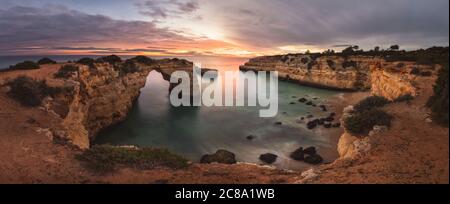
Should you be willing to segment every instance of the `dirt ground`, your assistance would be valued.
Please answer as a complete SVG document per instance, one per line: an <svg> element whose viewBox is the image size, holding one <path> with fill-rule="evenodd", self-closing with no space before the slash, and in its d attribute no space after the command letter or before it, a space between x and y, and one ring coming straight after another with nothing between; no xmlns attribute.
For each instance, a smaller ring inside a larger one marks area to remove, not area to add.
<svg viewBox="0 0 450 204"><path fill-rule="evenodd" d="M42 129L57 126L60 121L46 111L36 108L26 108L8 97L4 87L0 87L0 183L228 183L296 183L301 177L301 172L279 170L271 168L248 164L225 165L217 164L204 165L194 164L184 170L157 169L144 171L125 168L111 174L99 175L85 169L74 156L81 151L65 146L54 144L51 137ZM354 160L341 160L334 163L317 167L321 173L312 183L449 183L449 134L448 129L435 124L425 122L429 110L423 106L432 92L430 81L425 79L418 84L421 88L419 97L410 104L402 103L388 105L385 109L396 117L390 130L373 138L375 144L372 151ZM44 78L55 71L57 67L47 67L38 71L26 71L27 75L39 78ZM7 77L12 78L22 74L22 71L0 73L0 81ZM349 101L341 104L352 103L362 95L350 95L343 96Z"/></svg>

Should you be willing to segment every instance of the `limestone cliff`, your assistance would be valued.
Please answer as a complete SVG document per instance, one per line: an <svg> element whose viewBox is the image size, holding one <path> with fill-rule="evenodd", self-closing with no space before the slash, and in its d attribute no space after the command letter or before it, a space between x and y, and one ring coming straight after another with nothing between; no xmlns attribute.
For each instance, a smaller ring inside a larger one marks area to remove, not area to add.
<svg viewBox="0 0 450 204"><path fill-rule="evenodd" d="M321 56L301 54L290 54L286 55L261 57L253 58L239 68L244 71L248 70L259 71L278 71L280 78L302 84L336 89L349 90L364 90L371 89L373 94L383 96L392 100L399 96L408 94L415 95L416 91L413 84L411 82L415 75L409 74L413 69L417 68L421 70L434 70L435 65L418 65L413 62L386 62L382 57L360 56L351 56L325 55Z"/></svg>
<svg viewBox="0 0 450 204"><path fill-rule="evenodd" d="M53 110L62 118L63 136L68 138L73 144L81 148L88 148L91 140L94 139L98 132L125 119L134 102L140 94L140 89L145 86L146 79L150 71L155 70L162 73L163 76L169 76L173 71L180 70L188 70L192 69L192 63L184 60L161 60L151 65L137 64L138 69L134 72L124 74L120 73L115 65L111 65L107 63L97 64L95 70L84 65L79 65L79 71L73 76L68 79L61 79L65 85L71 87L71 93L60 96L48 103L49 109Z"/></svg>

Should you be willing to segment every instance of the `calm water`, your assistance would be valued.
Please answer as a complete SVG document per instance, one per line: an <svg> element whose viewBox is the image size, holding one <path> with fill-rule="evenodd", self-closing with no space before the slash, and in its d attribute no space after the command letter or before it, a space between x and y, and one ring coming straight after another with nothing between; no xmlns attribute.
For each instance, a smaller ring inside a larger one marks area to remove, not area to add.
<svg viewBox="0 0 450 204"><path fill-rule="evenodd" d="M261 164L258 158L260 154L273 153L279 156L274 166L287 169L300 169L306 167L304 163L291 160L288 154L301 146L316 146L326 161L333 161L336 156L336 145L330 136L307 130L303 124L297 122L300 117L310 113L317 117L326 114L318 109L299 103L289 104L298 100L292 96L301 97L307 96L320 98L314 102L319 104L340 93L332 91L301 86L285 82L279 82L279 106L278 115L273 118L259 118L260 107L201 107L193 108L189 107L175 108L170 105L168 89L170 84L163 79L160 73L153 71L148 75L146 86L141 89L141 94L126 120L118 125L111 128L99 135L95 143L100 144L127 145L134 145L150 147L165 147L174 152L185 156L193 161L198 161L202 155L212 153L219 149L226 149L236 154L238 161L256 163ZM203 67L219 69L220 71L237 70L239 65L245 63L246 59L205 57L199 58L185 57L189 60L202 63ZM32 57L0 57L0 67L5 67L24 60L39 60L42 56ZM82 56L51 56L52 59L59 61L76 60ZM245 138L249 135L255 135L256 139L249 141ZM274 125L275 122L283 122L281 126Z"/></svg>

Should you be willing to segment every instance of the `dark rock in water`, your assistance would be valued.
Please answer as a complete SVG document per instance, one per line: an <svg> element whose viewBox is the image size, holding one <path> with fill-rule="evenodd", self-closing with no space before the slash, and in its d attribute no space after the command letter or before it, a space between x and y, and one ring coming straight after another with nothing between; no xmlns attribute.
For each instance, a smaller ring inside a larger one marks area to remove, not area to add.
<svg viewBox="0 0 450 204"><path fill-rule="evenodd" d="M322 109L322 111L327 112L328 111L325 105L321 105L318 107Z"/></svg>
<svg viewBox="0 0 450 204"><path fill-rule="evenodd" d="M332 127L337 128L341 127L341 123L334 123L332 126Z"/></svg>
<svg viewBox="0 0 450 204"><path fill-rule="evenodd" d="M316 104L312 104L313 107L317 107L317 105Z"/></svg>
<svg viewBox="0 0 450 204"><path fill-rule="evenodd" d="M326 119L322 118L318 120L318 125L324 125L325 121L325 120Z"/></svg>
<svg viewBox="0 0 450 204"><path fill-rule="evenodd" d="M330 122L334 121L334 118L332 117L328 117L324 119L326 120L324 121Z"/></svg>
<svg viewBox="0 0 450 204"><path fill-rule="evenodd" d="M275 122L275 125L282 125L282 122Z"/></svg>
<svg viewBox="0 0 450 204"><path fill-rule="evenodd" d="M332 114L331 112L329 117L333 117L336 116L336 113L332 112Z"/></svg>
<svg viewBox="0 0 450 204"><path fill-rule="evenodd" d="M315 116L311 115L308 115L307 118L313 118Z"/></svg>
<svg viewBox="0 0 450 204"><path fill-rule="evenodd" d="M295 160L299 161L303 161L304 159L304 155L303 148L301 147L299 148L290 154L290 157Z"/></svg>
<svg viewBox="0 0 450 204"><path fill-rule="evenodd" d="M253 135L249 135L245 138L248 140L252 140L256 138L257 137Z"/></svg>
<svg viewBox="0 0 450 204"><path fill-rule="evenodd" d="M283 112L283 114L287 114L287 112Z"/></svg>
<svg viewBox="0 0 450 204"><path fill-rule="evenodd" d="M313 155L317 153L316 150L316 148L312 146L310 147L309 147L303 150L303 152L304 154Z"/></svg>
<svg viewBox="0 0 450 204"><path fill-rule="evenodd" d="M307 123L307 128L309 129L313 129L317 127L319 120L316 119L316 120L311 121Z"/></svg>
<svg viewBox="0 0 450 204"><path fill-rule="evenodd" d="M314 104L310 101L309 100L306 104L306 105L310 105L310 106Z"/></svg>
<svg viewBox="0 0 450 204"><path fill-rule="evenodd" d="M297 104L295 102L291 102L290 105L292 105Z"/></svg>
<svg viewBox="0 0 450 204"><path fill-rule="evenodd" d="M318 99L318 97L314 97L311 99L316 100Z"/></svg>
<svg viewBox="0 0 450 204"><path fill-rule="evenodd" d="M305 98L300 98L298 101L302 103L304 103L308 100Z"/></svg>
<svg viewBox="0 0 450 204"><path fill-rule="evenodd" d="M235 154L230 152L226 150L218 150L217 152L211 155L205 155L201 157L200 163L213 163L215 162L225 164L234 164L237 162L235 158Z"/></svg>
<svg viewBox="0 0 450 204"><path fill-rule="evenodd" d="M332 126L332 124L330 123L325 123L324 126L326 128L331 128Z"/></svg>
<svg viewBox="0 0 450 204"><path fill-rule="evenodd" d="M292 98L297 98L297 96L292 96Z"/></svg>
<svg viewBox="0 0 450 204"><path fill-rule="evenodd" d="M304 158L304 162L306 162L306 163L315 165L319 164L323 162L323 158L319 155L317 154L312 154L314 155L309 155Z"/></svg>
<svg viewBox="0 0 450 204"><path fill-rule="evenodd" d="M274 154L268 153L266 154L264 154L260 155L259 159L264 162L268 164L271 164L275 162L278 156Z"/></svg>

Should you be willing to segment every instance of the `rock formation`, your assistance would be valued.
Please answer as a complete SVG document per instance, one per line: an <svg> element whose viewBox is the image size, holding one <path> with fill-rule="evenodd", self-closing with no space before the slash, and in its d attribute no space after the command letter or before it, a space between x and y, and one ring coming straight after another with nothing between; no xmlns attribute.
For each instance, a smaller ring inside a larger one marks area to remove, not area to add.
<svg viewBox="0 0 450 204"><path fill-rule="evenodd" d="M290 55L269 56L253 58L239 68L243 71L278 71L279 79L295 82L300 84L334 89L347 90L366 90L370 89L374 95L383 96L391 100L403 95L416 95L416 90L414 86L411 82L413 78L418 77L410 73L414 69L427 70L434 71L438 65L419 65L414 62L389 62L380 57L362 56L347 56L347 57L335 55L331 56L326 55L322 56L318 56L302 54L288 54Z"/></svg>

